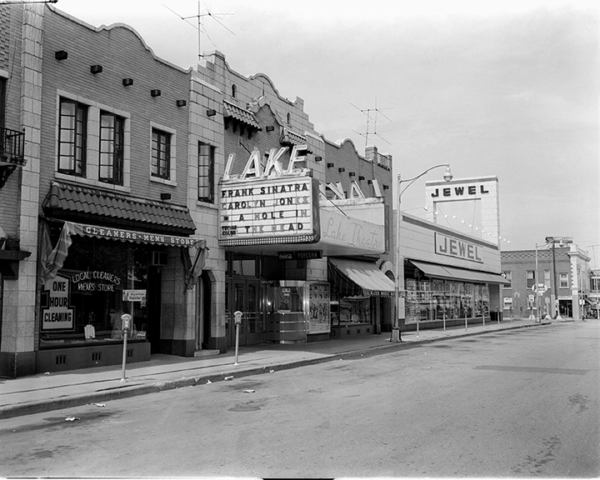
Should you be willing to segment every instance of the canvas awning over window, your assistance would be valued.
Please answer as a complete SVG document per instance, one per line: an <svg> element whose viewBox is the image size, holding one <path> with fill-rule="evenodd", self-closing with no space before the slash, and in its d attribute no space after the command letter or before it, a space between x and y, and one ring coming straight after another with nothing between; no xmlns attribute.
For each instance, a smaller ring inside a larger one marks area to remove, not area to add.
<svg viewBox="0 0 600 480"><path fill-rule="evenodd" d="M336 259L330 258L329 261L338 271L361 288L367 295L391 295L395 290L395 283L390 279L373 263L363 261L342 259Z"/></svg>
<svg viewBox="0 0 600 480"><path fill-rule="evenodd" d="M428 277L479 283L510 284L502 275L490 273L469 270L446 266L425 263L411 260L410 263L422 272Z"/></svg>

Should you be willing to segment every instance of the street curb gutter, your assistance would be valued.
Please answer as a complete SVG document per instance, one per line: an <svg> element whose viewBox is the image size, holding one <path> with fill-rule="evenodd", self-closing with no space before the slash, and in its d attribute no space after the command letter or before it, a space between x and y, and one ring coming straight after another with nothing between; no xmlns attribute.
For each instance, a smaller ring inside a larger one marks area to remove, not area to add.
<svg viewBox="0 0 600 480"><path fill-rule="evenodd" d="M260 367L256 367L238 371L227 370L221 373L188 377L149 384L131 385L126 385L122 387L114 387L89 393L51 399L46 401L38 401L0 407L0 419L4 419L55 410L127 398L185 387L225 381L227 377L240 378L291 369L343 359L346 357L369 353L374 355L387 353L391 350L402 348L414 348L420 345L472 336L546 325L551 323L539 323L541 324L522 325L495 330L472 332L467 332L459 335L407 342L365 348L326 355L321 357Z"/></svg>

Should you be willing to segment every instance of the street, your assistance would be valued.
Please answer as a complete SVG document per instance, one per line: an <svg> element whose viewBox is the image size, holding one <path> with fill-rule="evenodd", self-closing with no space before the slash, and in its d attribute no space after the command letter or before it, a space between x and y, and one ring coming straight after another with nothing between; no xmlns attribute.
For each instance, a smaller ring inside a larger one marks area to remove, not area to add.
<svg viewBox="0 0 600 480"><path fill-rule="evenodd" d="M600 321L591 320L500 332L435 342L376 354L364 354L310 366L113 401L3 420L0 424L0 476L194 476L323 477L331 476L458 477L598 477L600 473L599 367Z"/></svg>

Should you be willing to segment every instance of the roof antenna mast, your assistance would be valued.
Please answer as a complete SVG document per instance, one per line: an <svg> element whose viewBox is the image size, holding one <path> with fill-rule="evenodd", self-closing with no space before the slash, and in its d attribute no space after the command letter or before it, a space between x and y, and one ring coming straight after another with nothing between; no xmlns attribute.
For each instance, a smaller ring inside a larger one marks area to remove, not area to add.
<svg viewBox="0 0 600 480"><path fill-rule="evenodd" d="M198 0L197 5L198 12L196 15L188 16L183 16L173 10L166 5L162 5L190 25L197 29L198 35L198 52L199 64L205 55L202 54L201 45L201 33L203 32L216 49L216 44L211 38L202 22L202 17L210 17L223 28L233 35L235 36L235 33L230 29L221 21L216 17L230 15L234 15L234 13L229 13L219 12L221 13L212 12L206 8L206 13L202 13L200 0ZM192 24L188 20L196 17L197 21L197 25Z"/></svg>
<svg viewBox="0 0 600 480"><path fill-rule="evenodd" d="M386 143L390 144L390 142L386 139L377 133L377 123L378 115L381 114L390 121L393 121L383 113L377 106L377 101L375 101L375 107L371 108L361 108L357 106L352 103L350 104L366 116L366 128L364 133L356 132L360 135L365 137L365 150L368 146L369 135L374 135L378 137ZM370 129L371 123L373 124L373 130Z"/></svg>

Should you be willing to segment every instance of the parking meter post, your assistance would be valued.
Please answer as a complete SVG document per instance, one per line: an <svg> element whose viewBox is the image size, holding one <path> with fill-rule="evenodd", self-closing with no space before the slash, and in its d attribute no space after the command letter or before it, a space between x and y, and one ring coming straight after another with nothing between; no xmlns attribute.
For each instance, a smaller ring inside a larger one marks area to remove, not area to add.
<svg viewBox="0 0 600 480"><path fill-rule="evenodd" d="M121 382L126 382L126 367L127 345L127 341L128 333L130 326L131 319L131 315L127 314L123 314L121 317L122 324L123 340L122 365Z"/></svg>
<svg viewBox="0 0 600 480"><path fill-rule="evenodd" d="M243 312L239 311L235 311L237 312L234 312L234 319L236 332L235 333L236 338L235 339L235 358L234 365L238 365L238 361L239 339L239 331L242 319Z"/></svg>

